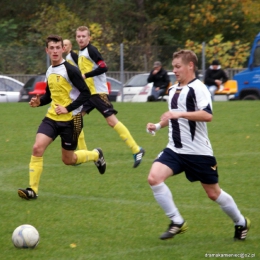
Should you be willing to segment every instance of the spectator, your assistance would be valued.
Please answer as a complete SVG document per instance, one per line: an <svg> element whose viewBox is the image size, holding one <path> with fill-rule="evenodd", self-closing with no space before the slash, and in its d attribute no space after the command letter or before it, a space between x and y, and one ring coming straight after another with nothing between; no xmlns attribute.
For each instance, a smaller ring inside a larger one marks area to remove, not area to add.
<svg viewBox="0 0 260 260"><path fill-rule="evenodd" d="M153 82L152 94L148 97L148 101L157 101L160 96L164 96L166 94L168 86L169 86L170 80L166 70L163 69L160 61L155 61L154 64L153 68L151 71L149 76L148 77L147 82L149 83Z"/></svg>
<svg viewBox="0 0 260 260"><path fill-rule="evenodd" d="M204 83L208 88L211 94L212 100L214 100L214 96L216 91L220 89L221 85L227 81L228 79L228 78L224 70L222 68L221 70L221 65L220 65L218 60L213 60L212 64L211 65L206 71L205 80L204 78Z"/></svg>

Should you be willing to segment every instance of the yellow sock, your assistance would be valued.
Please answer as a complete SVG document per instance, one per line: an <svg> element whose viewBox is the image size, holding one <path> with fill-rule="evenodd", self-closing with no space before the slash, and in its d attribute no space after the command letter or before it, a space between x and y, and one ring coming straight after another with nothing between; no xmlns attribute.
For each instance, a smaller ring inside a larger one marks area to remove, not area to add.
<svg viewBox="0 0 260 260"><path fill-rule="evenodd" d="M39 186L40 178L43 168L43 157L36 157L32 155L31 158L29 166L29 182L30 188L34 190L35 193L38 194L38 190Z"/></svg>
<svg viewBox="0 0 260 260"><path fill-rule="evenodd" d="M75 151L76 156L77 154L77 160L76 164L84 163L90 161L97 161L99 157L99 156L98 152L93 150L94 151L82 150L77 150L78 151Z"/></svg>
<svg viewBox="0 0 260 260"><path fill-rule="evenodd" d="M78 141L78 149L81 150L87 150L87 146L85 140L84 133L83 128L79 136Z"/></svg>
<svg viewBox="0 0 260 260"><path fill-rule="evenodd" d="M140 148L136 143L132 136L131 135L128 129L120 122L119 122L114 126L114 130L118 133L120 137L132 151L133 154L135 154L139 152Z"/></svg>

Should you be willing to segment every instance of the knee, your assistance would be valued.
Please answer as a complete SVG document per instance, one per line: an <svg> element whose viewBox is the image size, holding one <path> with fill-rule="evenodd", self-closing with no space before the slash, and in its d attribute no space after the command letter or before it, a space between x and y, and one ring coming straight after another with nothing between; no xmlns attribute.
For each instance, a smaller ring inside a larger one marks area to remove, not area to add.
<svg viewBox="0 0 260 260"><path fill-rule="evenodd" d="M218 196L219 198L219 193L215 191L207 191L207 194L208 198L212 200L213 201L217 200Z"/></svg>
<svg viewBox="0 0 260 260"><path fill-rule="evenodd" d="M69 158L64 158L63 156L62 160L65 165L69 165L76 164Z"/></svg>
<svg viewBox="0 0 260 260"><path fill-rule="evenodd" d="M41 145L40 145L37 143L36 142L33 146L33 155L36 156L42 156L42 155L44 151L44 150Z"/></svg>
<svg viewBox="0 0 260 260"><path fill-rule="evenodd" d="M113 122L109 120L108 119L107 123L109 126L113 128L115 126Z"/></svg>
<svg viewBox="0 0 260 260"><path fill-rule="evenodd" d="M150 186L152 186L160 184L163 180L160 180L160 178L158 178L158 176L152 172L150 172L148 176L148 179L147 180Z"/></svg>

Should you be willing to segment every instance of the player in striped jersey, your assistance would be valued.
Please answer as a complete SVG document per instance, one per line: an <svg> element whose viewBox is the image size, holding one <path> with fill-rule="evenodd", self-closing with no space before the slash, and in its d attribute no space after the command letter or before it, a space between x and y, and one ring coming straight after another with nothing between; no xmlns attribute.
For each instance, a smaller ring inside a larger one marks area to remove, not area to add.
<svg viewBox="0 0 260 260"><path fill-rule="evenodd" d="M43 170L43 155L48 146L59 136L61 137L62 155L62 161L67 165L73 165L93 161L102 175L106 171L106 164L101 148L93 149L93 151L79 150L75 152L77 146L78 136L83 126L82 120L81 109L83 103L91 97L90 92L78 68L70 64L62 58L63 48L63 41L61 37L57 35L50 35L46 40L46 53L50 56L51 64L46 73L47 82L46 93L42 96L33 97L29 103L31 107L36 107L50 104L45 117L39 127L36 136L35 142L33 146L31 158L29 166L29 188L23 189L18 189L18 194L20 197L28 200L37 198L40 179L41 174Z"/></svg>
<svg viewBox="0 0 260 260"><path fill-rule="evenodd" d="M168 105L169 111L164 113L157 124L147 123L147 131L150 132L158 131L160 128L168 126L169 130L168 134L169 140L167 147L161 152L155 160L149 172L148 180L156 200L162 208L171 221L168 229L160 236L161 240L172 238L177 234L184 233L187 229L187 223L183 218L175 204L170 190L164 181L171 176L185 172L186 177L190 182L199 181L210 199L216 202L227 215L234 221L235 231L234 239L240 240L244 240L250 227L250 220L242 215L233 198L227 193L221 189L218 183L218 175L217 162L214 156L210 141L208 137L207 128L206 124L212 120L212 107L211 96L205 85L195 76L195 72L197 65L197 57L192 51L186 50L182 50L173 54L173 59L172 63L174 72L179 83L172 86L169 90L169 98Z"/></svg>

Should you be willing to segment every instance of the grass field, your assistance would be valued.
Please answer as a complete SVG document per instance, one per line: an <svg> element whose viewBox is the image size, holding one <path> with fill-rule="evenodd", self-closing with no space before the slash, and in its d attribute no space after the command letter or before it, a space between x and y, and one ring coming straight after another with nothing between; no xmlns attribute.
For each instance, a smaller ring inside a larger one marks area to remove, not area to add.
<svg viewBox="0 0 260 260"><path fill-rule="evenodd" d="M191 183L186 180L184 174L168 179L167 183L171 189L179 210L188 223L189 231L168 241L162 241L158 239L168 226L169 221L154 199L147 181L147 176L154 158L168 142L167 129L160 130L154 137L145 132L146 122L158 122L161 114L168 109L165 102L151 103L113 103L119 112L118 117L128 128L136 140L146 151L142 164L136 169L132 169L133 161L130 149L126 147L114 130L108 127L102 116L95 111L84 117L85 136L90 150L98 146L103 149L107 165L107 172L101 176L92 162L76 167L63 165L61 159L60 142L59 138L48 148L44 156L44 168L40 183L39 196L36 201L28 201L20 199L17 194L17 189L28 187L28 166L37 128L45 114L47 107L33 109L26 103L0 104L1 116L0 138L1 146L0 168L1 198L0 225L0 259L7 260L41 260L100 260L104 259L113 260L152 260L185 259L192 260L218 257L205 257L205 254L246 254L244 258L260 259L260 220L259 215L260 175L260 102L254 101L238 102L214 102L214 119L208 126L209 134L219 166L220 182L221 188L232 195L243 214L251 219L252 225L246 241L233 242L234 229L232 221L221 211L218 205L207 198L199 183ZM18 226L26 223L35 226L40 234L40 243L35 250L17 249L12 245L11 236L14 229ZM243 257L230 257L221 257L223 259L238 259Z"/></svg>

